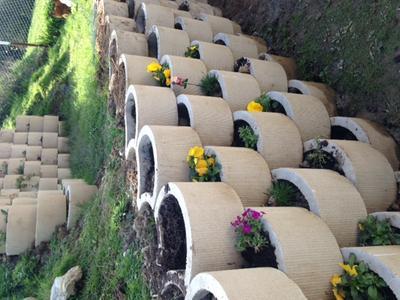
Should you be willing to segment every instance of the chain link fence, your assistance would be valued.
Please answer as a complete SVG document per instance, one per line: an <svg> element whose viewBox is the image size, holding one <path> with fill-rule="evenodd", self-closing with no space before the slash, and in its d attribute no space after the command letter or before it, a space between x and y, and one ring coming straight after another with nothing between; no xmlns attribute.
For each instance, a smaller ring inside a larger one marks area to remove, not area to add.
<svg viewBox="0 0 400 300"><path fill-rule="evenodd" d="M28 40L29 29L30 27L35 0L0 0L0 89L6 85L13 81L13 69L16 63L23 58L26 50L22 47L11 46L10 43L26 43Z"/></svg>

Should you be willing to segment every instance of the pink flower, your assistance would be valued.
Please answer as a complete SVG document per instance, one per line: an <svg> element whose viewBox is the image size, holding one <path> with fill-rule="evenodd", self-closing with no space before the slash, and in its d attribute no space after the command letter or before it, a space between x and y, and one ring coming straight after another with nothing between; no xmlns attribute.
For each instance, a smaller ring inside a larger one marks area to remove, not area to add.
<svg viewBox="0 0 400 300"><path fill-rule="evenodd" d="M180 86L186 87L187 83L188 83L188 79L184 79L176 76L172 78L172 84L174 84Z"/></svg>
<svg viewBox="0 0 400 300"><path fill-rule="evenodd" d="M250 234L252 231L252 229L250 225L246 224L243 226L243 233L246 234Z"/></svg>
<svg viewBox="0 0 400 300"><path fill-rule="evenodd" d="M249 213L249 212L252 210L248 208L248 209L245 210L242 214L243 217L247 217Z"/></svg>
<svg viewBox="0 0 400 300"><path fill-rule="evenodd" d="M241 220L238 216L237 219L233 222L230 224L234 227L239 227L241 223Z"/></svg>
<svg viewBox="0 0 400 300"><path fill-rule="evenodd" d="M253 209L252 213L252 217L256 220L260 219L260 218L266 213L262 212L255 211Z"/></svg>

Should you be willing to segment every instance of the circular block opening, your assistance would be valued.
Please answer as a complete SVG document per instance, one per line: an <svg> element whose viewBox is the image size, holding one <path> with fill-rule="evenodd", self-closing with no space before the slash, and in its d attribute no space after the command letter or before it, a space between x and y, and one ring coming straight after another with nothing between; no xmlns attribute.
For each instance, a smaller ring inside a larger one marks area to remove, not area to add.
<svg viewBox="0 0 400 300"><path fill-rule="evenodd" d="M179 126L191 126L191 122L189 113L188 109L186 105L182 103L179 103L178 106L178 110Z"/></svg>
<svg viewBox="0 0 400 300"><path fill-rule="evenodd" d="M247 122L243 120L235 120L234 123L234 135L233 146L238 147L245 147L245 144L240 135L239 129L242 128L248 127L250 131L250 132L254 134L254 130L253 130L251 125ZM256 143L254 148L253 149L257 151L257 143Z"/></svg>
<svg viewBox="0 0 400 300"><path fill-rule="evenodd" d="M348 129L344 127L340 126L332 126L331 129L331 137L332 139L347 140L352 140L356 141L358 140L356 136Z"/></svg>
<svg viewBox="0 0 400 300"><path fill-rule="evenodd" d="M148 46L149 56L157 58L158 56L158 39L156 33L157 32L152 32L148 37Z"/></svg>
<svg viewBox="0 0 400 300"><path fill-rule="evenodd" d="M140 152L139 161L139 166L141 174L141 179L143 183L140 188L139 195L147 193L153 195L155 180L155 162L153 148L150 138L148 136L144 136L140 143L138 150Z"/></svg>
<svg viewBox="0 0 400 300"><path fill-rule="evenodd" d="M158 262L166 268L170 270L181 270L186 268L186 259L187 255L186 250L186 235L183 215L178 202L174 196L168 195L163 201L159 209L157 229L158 229L159 237L161 243L159 243L159 249Z"/></svg>

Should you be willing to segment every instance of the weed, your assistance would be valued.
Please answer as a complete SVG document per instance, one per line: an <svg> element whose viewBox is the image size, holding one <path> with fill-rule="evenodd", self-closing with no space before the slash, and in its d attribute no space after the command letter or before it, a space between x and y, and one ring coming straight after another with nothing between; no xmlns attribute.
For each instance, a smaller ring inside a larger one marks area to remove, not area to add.
<svg viewBox="0 0 400 300"><path fill-rule="evenodd" d="M218 80L216 76L211 74L207 74L207 75L203 77L200 83L200 87L203 94L207 96L221 97L222 93L220 85Z"/></svg>
<svg viewBox="0 0 400 300"><path fill-rule="evenodd" d="M293 206L296 200L296 191L290 183L280 180L282 181L277 181L273 183L272 187L268 190L268 195L272 198L275 205L278 206Z"/></svg>

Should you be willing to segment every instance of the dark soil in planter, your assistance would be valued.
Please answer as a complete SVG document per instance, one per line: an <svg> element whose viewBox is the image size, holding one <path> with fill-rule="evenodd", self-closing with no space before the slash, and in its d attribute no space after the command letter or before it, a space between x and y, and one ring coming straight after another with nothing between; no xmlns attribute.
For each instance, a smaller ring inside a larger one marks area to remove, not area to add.
<svg viewBox="0 0 400 300"><path fill-rule="evenodd" d="M163 286L162 278L164 273L167 271L164 267L156 264L156 259L158 246L157 241L157 234L153 211L147 204L138 214L135 218L133 227L136 235L136 239L138 242L143 255L143 273L152 294L158 294L161 290Z"/></svg>
<svg viewBox="0 0 400 300"><path fill-rule="evenodd" d="M179 126L190 126L190 118L188 110L185 104L180 103L179 105L178 103L178 122Z"/></svg>
<svg viewBox="0 0 400 300"><path fill-rule="evenodd" d="M233 145L231 146L238 147L245 147L245 143L242 140L239 135L239 128L246 126L247 126L252 130L251 126L245 121L243 120L238 120L234 122L234 136ZM257 150L257 144L254 149L256 152Z"/></svg>
<svg viewBox="0 0 400 300"><path fill-rule="evenodd" d="M279 102L272 99L271 100L271 108L268 112L280 113L286 115L286 111L283 106Z"/></svg>
<svg viewBox="0 0 400 300"><path fill-rule="evenodd" d="M248 74L250 74L250 61L247 59L242 57L235 62L234 67L234 72L238 72Z"/></svg>
<svg viewBox="0 0 400 300"><path fill-rule="evenodd" d="M160 298L162 300L184 300L185 298L185 297L182 292L179 288L173 285L171 285L163 292Z"/></svg>
<svg viewBox="0 0 400 300"><path fill-rule="evenodd" d="M320 150L313 150L305 152L303 162L300 166L300 167L304 168L325 169L333 170L333 171L337 172L342 175L345 175L340 164L339 163L333 155L333 154L326 151ZM316 154L317 153L321 153L323 154L319 154L324 156L325 161L318 165L314 163L312 163L312 159L310 159L311 156Z"/></svg>
<svg viewBox="0 0 400 300"><path fill-rule="evenodd" d="M269 207L270 206L286 206L301 207L310 210L309 204L305 197L299 189L294 184L289 181L285 180L278 180L279 182L283 182L287 185L290 186L293 192L293 197L292 197L290 202L286 205L281 205L275 202L276 200L270 198L268 202Z"/></svg>
<svg viewBox="0 0 400 300"><path fill-rule="evenodd" d="M145 16L143 10L139 9L136 18L136 24L138 33L145 33L146 29L146 23Z"/></svg>
<svg viewBox="0 0 400 300"><path fill-rule="evenodd" d="M141 187L141 189L140 193L148 193L152 194L153 193L155 177L155 163L154 159L153 148L150 140L148 140L143 143L145 144L140 145L140 150L142 153L140 161L140 167L144 177L144 186Z"/></svg>
<svg viewBox="0 0 400 300"><path fill-rule="evenodd" d="M270 267L277 268L277 265L275 253L275 249L271 244L269 237L267 233L264 233L264 237L267 239L268 245L263 248L258 252L257 251L257 254L253 248L249 248L242 252L241 253L242 257L244 258L247 263L248 264L244 267L250 268L259 267Z"/></svg>
<svg viewBox="0 0 400 300"><path fill-rule="evenodd" d="M331 129L331 139L346 140L352 140L357 141L357 139L355 135L349 130L341 126L332 126Z"/></svg>
<svg viewBox="0 0 400 300"><path fill-rule="evenodd" d="M288 90L289 93L300 94L304 94L298 89L293 87L289 87Z"/></svg>
<svg viewBox="0 0 400 300"><path fill-rule="evenodd" d="M387 287L385 288L384 288L380 291L383 296L383 299L386 300L395 300L397 299L395 295L392 290L388 287Z"/></svg>
<svg viewBox="0 0 400 300"><path fill-rule="evenodd" d="M179 30L183 30L182 25L179 23L175 23L174 28Z"/></svg>
<svg viewBox="0 0 400 300"><path fill-rule="evenodd" d="M135 9L135 0L128 0L126 1L128 5L128 14L129 18L130 18L134 19Z"/></svg>
<svg viewBox="0 0 400 300"><path fill-rule="evenodd" d="M164 202L162 206L160 207L158 225L158 231L160 238L163 242L163 245L159 247L158 262L168 269L171 270L176 270L185 269L186 265L186 239L185 226L183 216L177 200L174 196L169 196Z"/></svg>
<svg viewBox="0 0 400 300"><path fill-rule="evenodd" d="M213 98L214 97L217 97L222 98L223 96L222 90L219 84L220 83L218 83L212 93Z"/></svg>
<svg viewBox="0 0 400 300"><path fill-rule="evenodd" d="M190 11L190 9L189 4L185 3L182 3L178 8L178 10L186 11Z"/></svg>
<svg viewBox="0 0 400 300"><path fill-rule="evenodd" d="M217 298L211 293L207 293L207 294L200 298L199 300L217 300Z"/></svg>
<svg viewBox="0 0 400 300"><path fill-rule="evenodd" d="M158 57L158 48L157 37L155 33L153 31L148 37L148 47L149 57L159 58Z"/></svg>
<svg viewBox="0 0 400 300"><path fill-rule="evenodd" d="M214 42L216 44L226 46L225 42L222 40L218 40Z"/></svg>

